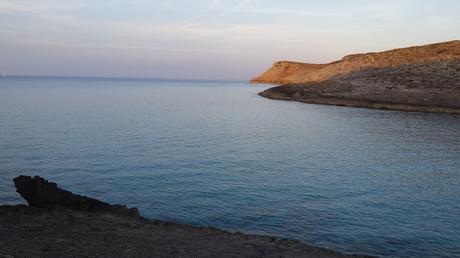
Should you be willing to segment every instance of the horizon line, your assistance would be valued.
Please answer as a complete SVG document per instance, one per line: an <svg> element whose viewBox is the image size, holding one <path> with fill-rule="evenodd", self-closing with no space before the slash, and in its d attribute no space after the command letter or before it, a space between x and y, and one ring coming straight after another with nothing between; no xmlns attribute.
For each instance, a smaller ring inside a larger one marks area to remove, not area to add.
<svg viewBox="0 0 460 258"><path fill-rule="evenodd" d="M97 79L104 80L102 79L125 80L150 80L155 81L153 80L160 81L186 81L207 82L229 82L227 83L236 82L249 82L249 80L237 79L210 79L188 78L171 78L149 77L132 77L128 76L124 77L110 76L97 76L75 75L41 75L19 74L12 74L2 73L0 77L1 79L10 78L22 78L20 77L27 78L56 78L54 79L62 78L85 79Z"/></svg>

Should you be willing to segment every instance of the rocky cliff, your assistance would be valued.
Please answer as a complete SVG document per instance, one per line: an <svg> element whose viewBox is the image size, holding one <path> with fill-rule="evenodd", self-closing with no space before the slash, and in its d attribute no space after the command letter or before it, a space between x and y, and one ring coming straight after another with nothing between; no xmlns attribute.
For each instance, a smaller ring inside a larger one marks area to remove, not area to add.
<svg viewBox="0 0 460 258"><path fill-rule="evenodd" d="M276 62L268 71L250 81L254 83L282 84L259 94L265 97L276 99L293 100L311 103L339 105L374 108L392 109L408 111L415 111L460 113L460 40L449 42L398 49L383 52L351 55L345 57L338 61L327 64L308 64L284 61Z"/></svg>

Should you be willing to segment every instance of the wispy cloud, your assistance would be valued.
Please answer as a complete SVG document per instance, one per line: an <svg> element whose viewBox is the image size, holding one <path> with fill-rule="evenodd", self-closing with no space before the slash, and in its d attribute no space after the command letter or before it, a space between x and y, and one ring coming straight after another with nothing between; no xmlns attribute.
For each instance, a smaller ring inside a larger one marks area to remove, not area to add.
<svg viewBox="0 0 460 258"><path fill-rule="evenodd" d="M410 44L418 44L460 38L460 19L457 12L460 2L452 0L438 0L437 4L423 0L354 1L328 0L320 1L288 0L283 2L274 0L161 0L157 1L143 0L130 1L118 0L105 1L83 0L0 0L0 44L18 45L16 55L21 56L24 48L32 49L44 45L66 49L75 48L76 53L82 49L105 49L115 55L126 51L125 59L132 54L153 53L165 60L175 55L202 60L217 58L240 58L253 62L257 60L294 59L302 61L329 61L348 52L380 50ZM89 58L97 58L98 51L93 51Z"/></svg>
<svg viewBox="0 0 460 258"><path fill-rule="evenodd" d="M307 17L330 17L336 15L331 13L326 12L314 11L303 10L293 9L278 9L280 8L274 9L263 8L257 9L238 10L240 11L238 12L244 13L248 13L258 15L293 15Z"/></svg>
<svg viewBox="0 0 460 258"><path fill-rule="evenodd" d="M74 17L70 15L65 15L62 13L69 13L67 12L73 9L69 8L65 8L63 5L59 8L47 6L46 4L39 4L35 2L14 2L4 1L0 3L0 13L14 15L24 15L41 18L41 19L54 20L60 21L66 19L71 19Z"/></svg>

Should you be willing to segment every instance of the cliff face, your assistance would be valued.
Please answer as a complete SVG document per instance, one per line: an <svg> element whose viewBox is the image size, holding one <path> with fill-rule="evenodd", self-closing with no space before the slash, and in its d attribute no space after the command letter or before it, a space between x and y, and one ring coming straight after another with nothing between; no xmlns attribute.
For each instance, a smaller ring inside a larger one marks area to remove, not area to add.
<svg viewBox="0 0 460 258"><path fill-rule="evenodd" d="M251 82L256 83L283 84L292 84L305 83L325 80L335 76L341 75L368 68L378 68L395 67L403 65L443 61L460 58L460 40L449 42L391 50L377 53L357 54L346 56L340 60L327 64L309 64L297 62L282 61L274 63L271 68L261 75L251 80Z"/></svg>
<svg viewBox="0 0 460 258"><path fill-rule="evenodd" d="M398 49L377 53L360 54L347 56L338 61L327 64L308 64L289 62L277 62L266 72L250 81L256 83L284 84L284 86L276 87L265 91L260 94L265 97L277 99L293 100L313 103L394 109L410 111L422 111L460 113L460 41L450 41L452 42L441 43L423 46Z"/></svg>

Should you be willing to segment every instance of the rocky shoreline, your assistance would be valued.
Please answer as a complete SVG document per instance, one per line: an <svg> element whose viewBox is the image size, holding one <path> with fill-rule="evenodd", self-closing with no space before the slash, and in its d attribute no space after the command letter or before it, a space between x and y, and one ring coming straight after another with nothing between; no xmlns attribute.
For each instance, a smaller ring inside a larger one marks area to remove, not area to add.
<svg viewBox="0 0 460 258"><path fill-rule="evenodd" d="M289 84L285 86L279 86L268 89L259 93L258 95L269 99L291 101L301 102L305 103L327 105L374 109L387 110L392 110L410 112L444 113L447 114L460 114L460 108L444 106L415 105L399 103L383 102L359 99L354 99L334 97L313 95L314 96L296 96L296 92L291 91Z"/></svg>
<svg viewBox="0 0 460 258"><path fill-rule="evenodd" d="M460 114L460 40L421 46L398 49L375 53L350 55L329 64L312 64L284 61L277 62L269 69L261 75L251 80L252 83L282 85L262 91L259 95L272 99L289 100L315 104L321 104L391 110Z"/></svg>
<svg viewBox="0 0 460 258"><path fill-rule="evenodd" d="M124 206L107 204L92 198L73 194L69 192L58 188L56 184L47 181L39 177L18 177L15 181L18 192L27 200L29 205L0 206L0 257L141 257L327 257L367 257L369 256L343 254L322 248L310 246L297 241L274 238L274 237L229 232L209 227L199 227L158 220L149 220L142 217L137 213L137 209L130 209Z"/></svg>

